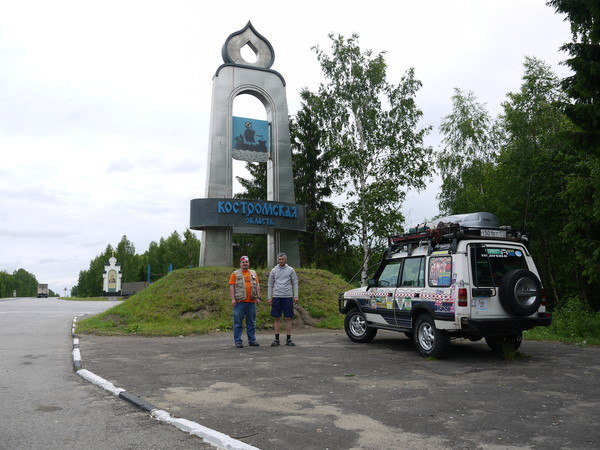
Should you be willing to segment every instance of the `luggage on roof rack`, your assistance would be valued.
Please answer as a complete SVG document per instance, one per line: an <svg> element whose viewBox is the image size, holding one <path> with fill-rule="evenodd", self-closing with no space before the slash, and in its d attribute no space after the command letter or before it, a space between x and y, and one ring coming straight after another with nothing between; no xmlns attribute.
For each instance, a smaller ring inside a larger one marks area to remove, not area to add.
<svg viewBox="0 0 600 450"><path fill-rule="evenodd" d="M458 241L464 239L489 239L528 242L527 235L521 231L513 230L509 227L499 227L497 217L490 213L481 212L444 217L437 220L437 227L431 228L418 227L409 231L411 232L388 237L388 247L392 252L406 246L411 248L417 245L429 245L432 250L443 247L454 250Z"/></svg>
<svg viewBox="0 0 600 450"><path fill-rule="evenodd" d="M499 220L494 214L486 212L478 212L474 213L462 214L448 216L436 219L437 224L442 223L448 224L452 223L467 227L494 228L499 228Z"/></svg>

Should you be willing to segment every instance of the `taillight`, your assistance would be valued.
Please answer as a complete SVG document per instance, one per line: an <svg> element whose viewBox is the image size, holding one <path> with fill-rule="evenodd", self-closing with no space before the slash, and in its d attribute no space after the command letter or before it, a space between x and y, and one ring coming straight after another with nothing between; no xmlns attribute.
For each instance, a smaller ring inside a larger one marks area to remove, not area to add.
<svg viewBox="0 0 600 450"><path fill-rule="evenodd" d="M542 288L541 296L542 296L541 306L546 306L546 300L547 300L545 288Z"/></svg>
<svg viewBox="0 0 600 450"><path fill-rule="evenodd" d="M467 289L465 288L459 288L458 291L458 306L461 307L466 307L468 306L467 293Z"/></svg>

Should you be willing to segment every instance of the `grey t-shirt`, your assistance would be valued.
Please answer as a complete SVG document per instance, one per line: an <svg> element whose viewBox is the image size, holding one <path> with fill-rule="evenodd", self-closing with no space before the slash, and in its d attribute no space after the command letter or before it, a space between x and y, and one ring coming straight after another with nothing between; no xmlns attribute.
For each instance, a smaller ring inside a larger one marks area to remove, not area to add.
<svg viewBox="0 0 600 450"><path fill-rule="evenodd" d="M291 297L298 298L298 280L297 275L294 269L286 264L283 267L278 264L270 272L268 280L268 299L275 297Z"/></svg>

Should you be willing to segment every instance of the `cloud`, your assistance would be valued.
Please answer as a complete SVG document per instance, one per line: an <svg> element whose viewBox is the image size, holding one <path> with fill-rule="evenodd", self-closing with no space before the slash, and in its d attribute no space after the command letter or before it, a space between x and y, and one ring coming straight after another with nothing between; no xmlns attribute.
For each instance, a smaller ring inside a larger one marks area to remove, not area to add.
<svg viewBox="0 0 600 450"><path fill-rule="evenodd" d="M12 229L4 227L0 227L0 242L7 238L38 239L62 239L78 235L78 233L73 231L56 229L52 230L49 230L41 228L32 228Z"/></svg>
<svg viewBox="0 0 600 450"><path fill-rule="evenodd" d="M125 158L114 161L110 161L107 170L109 172L130 172L136 166L132 162Z"/></svg>

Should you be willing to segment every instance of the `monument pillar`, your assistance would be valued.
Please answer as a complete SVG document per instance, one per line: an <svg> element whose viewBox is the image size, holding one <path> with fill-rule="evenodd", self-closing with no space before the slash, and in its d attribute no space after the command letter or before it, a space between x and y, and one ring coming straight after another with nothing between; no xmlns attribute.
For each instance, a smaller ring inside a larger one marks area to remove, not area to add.
<svg viewBox="0 0 600 450"><path fill-rule="evenodd" d="M232 210L237 213L242 208L246 217L239 225L223 226L223 221L206 217L210 212L206 208L209 203L192 200L190 228L202 230L200 260L200 266L231 266L233 259L232 236L235 231L267 234L268 265L276 265L276 254L281 251L287 253L289 265L300 266L300 261L297 234L298 230L305 230L304 208L295 204L294 185L285 81L279 73L270 69L274 59L274 51L269 42L257 32L249 21L245 28L229 36L222 48L224 64L219 67L213 79L212 104L205 199L231 199L233 192L232 160L234 156L232 112L234 99L239 95L248 94L257 98L265 106L270 132L267 153L255 151L257 159L238 157L247 161L267 161L267 204L253 203L252 209L270 217L257 217L249 213L244 202L233 202ZM247 44L257 55L256 63L249 63L242 57L240 51ZM232 203L217 203L217 213L219 217L232 213L226 206ZM298 213L302 216L300 221L290 225L285 220L299 218ZM252 145L244 145L250 149L246 154L252 154Z"/></svg>

